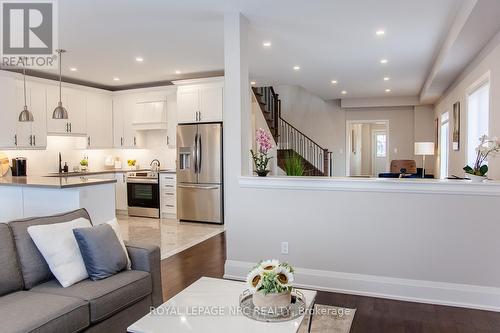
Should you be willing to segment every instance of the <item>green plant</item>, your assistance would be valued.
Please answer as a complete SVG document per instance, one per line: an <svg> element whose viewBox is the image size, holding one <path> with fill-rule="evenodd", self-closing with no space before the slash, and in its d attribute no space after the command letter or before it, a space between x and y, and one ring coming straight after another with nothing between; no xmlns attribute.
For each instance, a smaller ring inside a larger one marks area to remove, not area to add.
<svg viewBox="0 0 500 333"><path fill-rule="evenodd" d="M88 160L84 158L84 159L81 160L80 163L81 166L86 166L84 167L88 166Z"/></svg>
<svg viewBox="0 0 500 333"><path fill-rule="evenodd" d="M500 144L497 138L488 138L485 134L479 138L480 143L476 149L477 154L475 162L473 167L467 165L462 169L468 174L479 176L485 176L488 171L488 166L484 163L489 159L487 158L493 156L500 151Z"/></svg>
<svg viewBox="0 0 500 333"><path fill-rule="evenodd" d="M285 159L284 165L285 171L288 176L303 176L305 171L305 167L303 162L301 158L296 154L294 154Z"/></svg>

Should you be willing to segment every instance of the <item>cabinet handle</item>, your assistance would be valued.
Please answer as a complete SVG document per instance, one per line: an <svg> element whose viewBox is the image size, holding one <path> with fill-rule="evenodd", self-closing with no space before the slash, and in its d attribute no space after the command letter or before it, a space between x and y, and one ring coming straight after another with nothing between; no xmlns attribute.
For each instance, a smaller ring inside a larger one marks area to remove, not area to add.
<svg viewBox="0 0 500 333"><path fill-rule="evenodd" d="M120 145L123 146L123 137L121 137L120 140Z"/></svg>
<svg viewBox="0 0 500 333"><path fill-rule="evenodd" d="M92 137L88 136L88 145L90 148L91 144L91 138Z"/></svg>
<svg viewBox="0 0 500 333"><path fill-rule="evenodd" d="M71 134L72 130L72 123L69 123L69 131Z"/></svg>
<svg viewBox="0 0 500 333"><path fill-rule="evenodd" d="M69 132L69 123L66 123L65 130L66 128L66 132Z"/></svg>
<svg viewBox="0 0 500 333"><path fill-rule="evenodd" d="M197 112L199 113L199 116L198 119L199 117L198 121L201 121L201 111Z"/></svg>
<svg viewBox="0 0 500 333"><path fill-rule="evenodd" d="M31 147L33 145L32 136L31 134L29 137L29 143Z"/></svg>
<svg viewBox="0 0 500 333"><path fill-rule="evenodd" d="M33 146L36 146L36 137L37 136L33 135Z"/></svg>
<svg viewBox="0 0 500 333"><path fill-rule="evenodd" d="M123 178L123 182L126 182L126 176L125 172L122 176Z"/></svg>
<svg viewBox="0 0 500 333"><path fill-rule="evenodd" d="M134 135L134 146L136 146L136 137Z"/></svg>
<svg viewBox="0 0 500 333"><path fill-rule="evenodd" d="M17 135L16 133L14 136L14 143L16 147L18 144Z"/></svg>
<svg viewBox="0 0 500 333"><path fill-rule="evenodd" d="M167 136L167 145L169 145L169 136Z"/></svg>

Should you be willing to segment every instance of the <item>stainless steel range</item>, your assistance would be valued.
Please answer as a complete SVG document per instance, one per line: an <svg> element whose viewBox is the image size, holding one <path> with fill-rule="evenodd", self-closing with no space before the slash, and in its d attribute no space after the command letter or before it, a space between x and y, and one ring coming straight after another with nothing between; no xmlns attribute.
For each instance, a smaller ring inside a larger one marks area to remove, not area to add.
<svg viewBox="0 0 500 333"><path fill-rule="evenodd" d="M160 206L159 183L159 176L157 172L147 171L143 172L131 172L127 173L127 189L128 211L129 216L135 216L155 218L160 218Z"/></svg>

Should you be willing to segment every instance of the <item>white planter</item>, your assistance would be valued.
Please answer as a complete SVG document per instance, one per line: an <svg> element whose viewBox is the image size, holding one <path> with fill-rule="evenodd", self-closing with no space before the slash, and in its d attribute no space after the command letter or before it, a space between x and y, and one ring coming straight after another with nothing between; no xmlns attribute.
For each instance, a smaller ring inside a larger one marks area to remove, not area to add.
<svg viewBox="0 0 500 333"><path fill-rule="evenodd" d="M258 291L253 294L252 300L255 307L259 309L259 311L270 313L279 313L288 310L291 304L291 292L289 291L284 292L280 293L271 293L266 295L262 292Z"/></svg>
<svg viewBox="0 0 500 333"><path fill-rule="evenodd" d="M478 183L482 182L488 178L485 176L479 176L466 173L466 177L470 179L472 181L470 182Z"/></svg>

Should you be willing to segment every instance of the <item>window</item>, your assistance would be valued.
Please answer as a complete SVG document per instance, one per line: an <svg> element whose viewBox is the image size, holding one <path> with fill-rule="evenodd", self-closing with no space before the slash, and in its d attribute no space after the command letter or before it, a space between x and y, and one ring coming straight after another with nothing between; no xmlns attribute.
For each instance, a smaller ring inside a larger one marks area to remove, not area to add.
<svg viewBox="0 0 500 333"><path fill-rule="evenodd" d="M473 165L475 160L476 154L475 149L479 142L479 138L484 135L488 135L489 121L489 83L484 83L473 91L468 95L467 116L467 161L469 165Z"/></svg>
<svg viewBox="0 0 500 333"><path fill-rule="evenodd" d="M386 157L386 134L376 134L376 157Z"/></svg>
<svg viewBox="0 0 500 333"><path fill-rule="evenodd" d="M448 177L448 163L449 141L449 112L446 112L441 115L440 124L441 122L440 129L440 140L439 144L440 154L440 178L443 179Z"/></svg>

